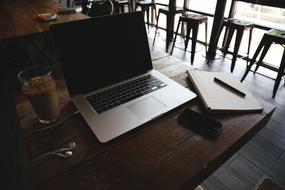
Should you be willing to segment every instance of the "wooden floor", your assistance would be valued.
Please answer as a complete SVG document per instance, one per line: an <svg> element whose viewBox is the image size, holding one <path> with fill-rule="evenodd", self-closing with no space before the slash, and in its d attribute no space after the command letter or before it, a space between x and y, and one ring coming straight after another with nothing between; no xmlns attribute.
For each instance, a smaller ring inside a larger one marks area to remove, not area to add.
<svg viewBox="0 0 285 190"><path fill-rule="evenodd" d="M202 185L206 190L218 190L229 189L233 190L252 189L263 176L268 176L274 179L285 187L285 120L285 90L284 81L282 81L278 90L276 97L271 99L273 87L275 81L267 77L260 74L253 74L251 71L243 83L248 87L256 97L274 104L277 108L269 124L221 167L203 182ZM208 71L219 71L230 72L231 56L225 58L219 57L208 65L205 59L205 47L199 44L197 50L193 66ZM190 64L190 57L191 41L189 43L187 52L185 54L183 39L178 36L176 46L173 52L173 56ZM152 51L160 50L165 52L165 32L161 30L159 35L157 36L154 46L153 43L154 29L150 28L148 33L151 50ZM236 63L236 67L233 74L240 78L242 77L246 67L246 63L244 60L238 59ZM218 50L217 54L221 54Z"/></svg>

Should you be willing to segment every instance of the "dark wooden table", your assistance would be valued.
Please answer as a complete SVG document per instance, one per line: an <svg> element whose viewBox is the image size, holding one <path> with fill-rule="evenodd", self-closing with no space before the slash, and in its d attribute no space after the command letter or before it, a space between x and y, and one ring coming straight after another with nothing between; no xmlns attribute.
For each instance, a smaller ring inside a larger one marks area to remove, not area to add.
<svg viewBox="0 0 285 190"><path fill-rule="evenodd" d="M52 0L4 0L0 2L0 42L5 40L18 39L25 39L36 36L42 35L49 30L49 26L53 24L88 18L87 16L80 13L71 14L65 15L59 15L58 19L53 21L47 22L42 21L37 18L38 14L42 13L51 12L57 13L59 8L64 7Z"/></svg>
<svg viewBox="0 0 285 190"><path fill-rule="evenodd" d="M71 118L58 127L53 129L24 136L26 151L30 160L41 154L67 145L73 141L78 145L72 157L65 159L50 157L38 163L31 171L37 186L41 189L123 189L190 189L198 185L235 153L241 147L266 125L275 109L273 105L263 102L264 110L258 113L228 114L209 115L223 123L223 131L217 139L211 140L198 135L187 128L180 126L177 122L177 116L184 108L188 107L199 112L204 112L198 98L170 112L159 118L129 132L103 145L98 141L79 114ZM154 67L186 87L190 85L185 72L187 66L168 56L154 61ZM24 134L30 131L41 127L29 103L19 92L16 97L19 122ZM63 116L74 111L75 109L66 90L63 80L58 80L58 94Z"/></svg>

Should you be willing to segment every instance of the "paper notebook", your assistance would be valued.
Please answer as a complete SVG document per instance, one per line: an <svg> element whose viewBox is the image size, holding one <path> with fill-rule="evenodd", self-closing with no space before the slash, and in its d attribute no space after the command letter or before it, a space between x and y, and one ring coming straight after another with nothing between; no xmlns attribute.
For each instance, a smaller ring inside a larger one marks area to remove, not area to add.
<svg viewBox="0 0 285 190"><path fill-rule="evenodd" d="M262 110L263 107L256 99L244 86L235 76L229 73L219 72L210 72L195 70L188 70L188 74L191 81L203 103L205 107L207 112L236 112L255 111ZM246 94L246 96L244 97L238 95L226 88L213 81L215 77L223 81Z"/></svg>

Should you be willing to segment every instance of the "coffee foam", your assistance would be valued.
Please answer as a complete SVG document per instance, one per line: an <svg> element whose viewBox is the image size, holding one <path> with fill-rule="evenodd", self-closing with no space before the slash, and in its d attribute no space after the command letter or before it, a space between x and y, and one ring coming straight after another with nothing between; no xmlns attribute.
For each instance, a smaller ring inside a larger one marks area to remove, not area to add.
<svg viewBox="0 0 285 190"><path fill-rule="evenodd" d="M41 76L39 77L35 77L31 79L23 84L23 92L27 95L35 95L45 93L56 88L56 84L54 80L51 76Z"/></svg>

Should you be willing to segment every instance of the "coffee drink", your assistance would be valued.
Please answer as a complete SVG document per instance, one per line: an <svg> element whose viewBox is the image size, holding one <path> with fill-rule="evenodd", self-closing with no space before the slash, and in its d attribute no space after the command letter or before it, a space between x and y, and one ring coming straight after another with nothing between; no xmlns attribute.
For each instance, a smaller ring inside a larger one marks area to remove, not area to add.
<svg viewBox="0 0 285 190"><path fill-rule="evenodd" d="M32 105L41 122L43 123L47 123L53 120L60 114L60 110L56 91L56 84L54 79L49 75L42 75L44 76L39 76L32 78L29 80L22 83L22 87L24 94L26 94Z"/></svg>

